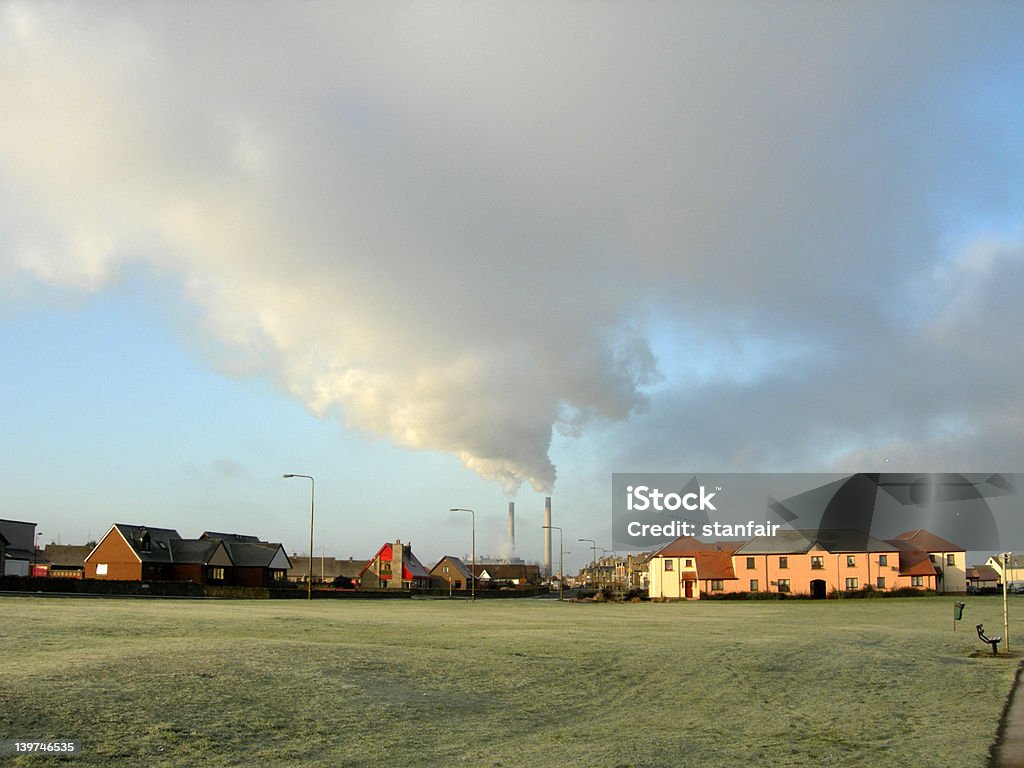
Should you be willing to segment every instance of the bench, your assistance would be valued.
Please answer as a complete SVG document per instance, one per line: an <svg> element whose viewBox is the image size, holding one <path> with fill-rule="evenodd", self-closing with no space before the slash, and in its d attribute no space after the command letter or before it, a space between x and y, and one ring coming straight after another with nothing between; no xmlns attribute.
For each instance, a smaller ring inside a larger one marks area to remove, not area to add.
<svg viewBox="0 0 1024 768"><path fill-rule="evenodd" d="M991 645L993 655L997 655L997 649L998 645L1002 640L1001 636L987 637L984 631L983 624L978 624L976 627L979 638L984 643Z"/></svg>

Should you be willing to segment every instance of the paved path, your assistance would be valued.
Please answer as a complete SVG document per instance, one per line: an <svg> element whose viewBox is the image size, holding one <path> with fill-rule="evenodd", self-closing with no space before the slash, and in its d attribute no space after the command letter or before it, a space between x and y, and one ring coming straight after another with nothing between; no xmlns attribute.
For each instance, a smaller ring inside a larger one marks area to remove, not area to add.
<svg viewBox="0 0 1024 768"><path fill-rule="evenodd" d="M1011 695L1009 705L1005 713L1001 731L997 746L993 752L991 763L992 768L1024 768L1024 677L1019 666Z"/></svg>

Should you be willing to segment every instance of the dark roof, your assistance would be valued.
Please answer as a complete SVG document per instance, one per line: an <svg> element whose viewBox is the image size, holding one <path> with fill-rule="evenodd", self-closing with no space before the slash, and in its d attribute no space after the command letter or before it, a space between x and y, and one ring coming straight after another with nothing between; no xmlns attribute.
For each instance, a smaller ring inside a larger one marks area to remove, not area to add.
<svg viewBox="0 0 1024 768"><path fill-rule="evenodd" d="M4 546L5 545L9 544L9 542L2 532L0 532L0 544L1 542Z"/></svg>
<svg viewBox="0 0 1024 768"><path fill-rule="evenodd" d="M939 552L944 553L965 551L964 547L960 546L924 529L918 529L902 533L895 537L895 539L908 541L925 551L935 553Z"/></svg>
<svg viewBox="0 0 1024 768"><path fill-rule="evenodd" d="M831 553L860 552L893 552L897 549L890 543L876 538L862 531L854 529L802 529L780 529L775 536L756 537L741 546L734 553L738 555L778 554L803 554L818 546Z"/></svg>
<svg viewBox="0 0 1024 768"><path fill-rule="evenodd" d="M476 564L474 571L478 578L486 571L490 578L497 581L516 580L530 581L540 581L540 566L535 564L505 564Z"/></svg>
<svg viewBox="0 0 1024 768"><path fill-rule="evenodd" d="M224 543L236 567L257 567L268 568L279 552L283 553L283 547L278 543L240 541L232 542L225 541ZM289 560L287 568L291 565Z"/></svg>
<svg viewBox="0 0 1024 768"><path fill-rule="evenodd" d="M32 522L11 520L7 519L0 519L0 533L5 537L8 545L18 549L31 551L35 545L35 531L36 523Z"/></svg>
<svg viewBox="0 0 1024 768"><path fill-rule="evenodd" d="M326 579L331 579L341 576L349 578L357 578L368 562L364 560L344 559L338 559L334 557L313 557L312 562L312 570L314 577L321 575ZM309 557L292 554L289 558L291 565L288 576L306 576L309 572Z"/></svg>
<svg viewBox="0 0 1024 768"><path fill-rule="evenodd" d="M165 529L146 526L118 523L113 526L126 540L143 562L158 562L168 563L173 562L170 541L182 539L174 529ZM148 534L148 552L145 548L145 541Z"/></svg>
<svg viewBox="0 0 1024 768"><path fill-rule="evenodd" d="M228 542L239 542L258 543L262 540L255 536L232 533L204 532L199 539L205 540L212 539L219 539Z"/></svg>
<svg viewBox="0 0 1024 768"><path fill-rule="evenodd" d="M196 540L186 540L180 539L171 541L172 560L177 563L206 564L220 545L220 541Z"/></svg>

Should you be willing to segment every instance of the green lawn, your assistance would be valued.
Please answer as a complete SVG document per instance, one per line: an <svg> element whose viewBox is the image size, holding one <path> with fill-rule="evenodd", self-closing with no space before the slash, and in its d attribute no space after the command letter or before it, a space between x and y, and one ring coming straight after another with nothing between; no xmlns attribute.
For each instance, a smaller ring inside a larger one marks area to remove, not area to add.
<svg viewBox="0 0 1024 768"><path fill-rule="evenodd" d="M984 766L1017 662L980 657L975 622L1001 634L1001 600L969 597L964 620L953 633L951 598L661 604L561 604L551 600L437 601L202 601L2 597L0 601L0 738L80 738L84 754L67 761L76 766L509 766L711 766ZM1024 642L1024 603L1020 600L1011 631ZM57 765L56 757L15 758L14 765Z"/></svg>

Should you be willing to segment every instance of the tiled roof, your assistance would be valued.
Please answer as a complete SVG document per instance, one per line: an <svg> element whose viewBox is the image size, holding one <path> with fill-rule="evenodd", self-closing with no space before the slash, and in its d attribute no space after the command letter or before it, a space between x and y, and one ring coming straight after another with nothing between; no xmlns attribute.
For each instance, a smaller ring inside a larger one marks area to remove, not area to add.
<svg viewBox="0 0 1024 768"><path fill-rule="evenodd" d="M944 553L965 551L964 547L960 546L924 529L918 529L902 533L895 537L896 539L908 541L912 543L920 549L925 551L934 553L939 552Z"/></svg>
<svg viewBox="0 0 1024 768"><path fill-rule="evenodd" d="M190 540L179 539L170 541L173 562L177 563L198 564L206 564L220 544L218 541Z"/></svg>
<svg viewBox="0 0 1024 768"><path fill-rule="evenodd" d="M239 542L258 543L262 540L255 536L232 533L204 532L200 538L204 540L211 539L219 539L228 542Z"/></svg>
<svg viewBox="0 0 1024 768"><path fill-rule="evenodd" d="M699 579L727 580L736 578L732 563L732 554L728 552L714 551L700 551L695 553L697 575Z"/></svg>
<svg viewBox="0 0 1024 768"><path fill-rule="evenodd" d="M899 550L900 576L931 576L936 575L936 570L929 553L918 548L915 544L903 539L894 539L889 541Z"/></svg>
<svg viewBox="0 0 1024 768"><path fill-rule="evenodd" d="M44 549L43 554L47 561L54 565L60 566L83 567L85 558L92 550L91 546L62 545L54 544L48 544Z"/></svg>
<svg viewBox="0 0 1024 768"><path fill-rule="evenodd" d="M784 554L805 554L817 545L830 553L863 552L880 552L885 553L897 551L893 545L856 529L780 529L776 535L757 537L739 547L734 554L741 555Z"/></svg>
<svg viewBox="0 0 1024 768"><path fill-rule="evenodd" d="M967 578L982 581L1000 581L1000 575L995 569L987 565L970 566L967 570Z"/></svg>

